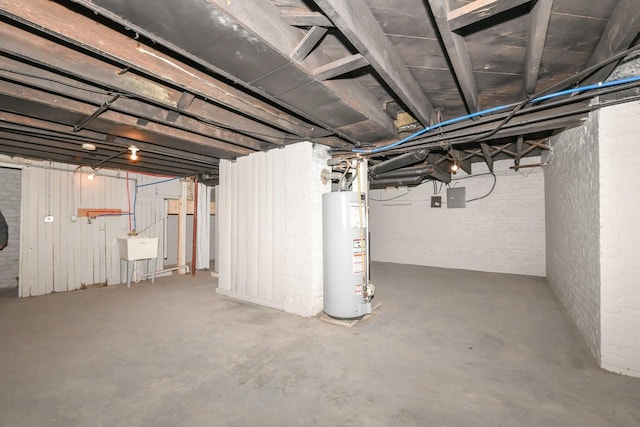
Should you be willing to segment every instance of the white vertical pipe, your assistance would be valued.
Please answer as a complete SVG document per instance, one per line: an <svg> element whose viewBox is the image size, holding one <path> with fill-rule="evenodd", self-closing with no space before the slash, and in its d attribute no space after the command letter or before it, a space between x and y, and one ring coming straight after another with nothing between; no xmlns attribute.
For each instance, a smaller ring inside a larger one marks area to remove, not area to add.
<svg viewBox="0 0 640 427"><path fill-rule="evenodd" d="M181 181L181 189L178 224L178 258L177 262L178 266L185 265L186 259L186 250L187 228L187 195L189 182L185 181ZM178 270L178 274L183 274L185 270Z"/></svg>

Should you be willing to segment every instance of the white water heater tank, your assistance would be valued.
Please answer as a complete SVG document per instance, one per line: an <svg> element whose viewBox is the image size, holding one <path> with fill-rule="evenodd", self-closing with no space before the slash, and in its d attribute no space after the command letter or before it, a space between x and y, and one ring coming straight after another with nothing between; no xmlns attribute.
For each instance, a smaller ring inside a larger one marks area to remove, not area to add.
<svg viewBox="0 0 640 427"><path fill-rule="evenodd" d="M346 319L357 318L371 313L371 296L368 287L368 273L369 269L366 238L368 237L366 203L364 194L358 201L358 193L350 191L323 193L323 223L324 311L327 315L337 318Z"/></svg>

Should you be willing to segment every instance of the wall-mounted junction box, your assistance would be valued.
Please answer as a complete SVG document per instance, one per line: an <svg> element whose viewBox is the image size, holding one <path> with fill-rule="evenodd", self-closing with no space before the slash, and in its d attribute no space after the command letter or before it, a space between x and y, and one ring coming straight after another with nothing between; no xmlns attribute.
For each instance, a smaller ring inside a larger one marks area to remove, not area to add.
<svg viewBox="0 0 640 427"><path fill-rule="evenodd" d="M447 189L447 208L466 208L466 191L465 187L452 187Z"/></svg>

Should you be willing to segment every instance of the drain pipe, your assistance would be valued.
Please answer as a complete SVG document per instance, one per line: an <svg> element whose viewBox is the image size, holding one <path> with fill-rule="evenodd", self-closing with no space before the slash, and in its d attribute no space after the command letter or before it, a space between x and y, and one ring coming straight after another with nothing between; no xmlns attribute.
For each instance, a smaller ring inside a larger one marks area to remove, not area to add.
<svg viewBox="0 0 640 427"><path fill-rule="evenodd" d="M377 164L370 168L370 172L372 176L380 174L419 162L424 161L427 157L429 150L424 149L399 155L390 159Z"/></svg>
<svg viewBox="0 0 640 427"><path fill-rule="evenodd" d="M424 178L423 176L413 176L415 177L401 178L392 178L384 179L370 180L370 189L383 189L388 187L409 186L417 185L421 183Z"/></svg>
<svg viewBox="0 0 640 427"><path fill-rule="evenodd" d="M424 166L400 169L398 169L388 172L372 176L373 179L377 181L384 179L396 179L416 177L425 177L429 176L448 184L451 180L451 176L445 172L431 164L429 164Z"/></svg>

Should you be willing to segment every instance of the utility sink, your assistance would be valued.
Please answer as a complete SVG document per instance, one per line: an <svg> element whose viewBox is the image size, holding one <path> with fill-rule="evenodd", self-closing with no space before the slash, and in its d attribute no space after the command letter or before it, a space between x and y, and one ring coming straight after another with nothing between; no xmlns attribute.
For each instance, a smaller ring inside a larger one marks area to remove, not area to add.
<svg viewBox="0 0 640 427"><path fill-rule="evenodd" d="M141 237L134 236L130 237L119 237L118 242L121 259L130 261L148 259L153 258L157 258L159 238Z"/></svg>

